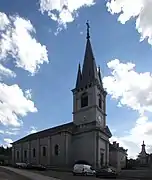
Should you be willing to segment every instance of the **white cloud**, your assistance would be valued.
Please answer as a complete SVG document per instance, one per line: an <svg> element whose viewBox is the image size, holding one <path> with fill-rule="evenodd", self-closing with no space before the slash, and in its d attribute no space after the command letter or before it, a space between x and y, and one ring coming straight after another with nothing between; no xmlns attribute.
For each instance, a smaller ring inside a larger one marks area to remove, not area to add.
<svg viewBox="0 0 152 180"><path fill-rule="evenodd" d="M30 21L22 18L18 16L8 16L4 13L0 13L0 34L1 32L0 39L0 61L4 61L8 60L10 56L14 59L14 62L16 66L22 68L27 71L34 75L40 67L40 65L44 63L44 62L48 63L48 58L47 51L45 46L40 44L32 35L35 34L36 31Z"/></svg>
<svg viewBox="0 0 152 180"><path fill-rule="evenodd" d="M25 91L25 96L27 99L31 99L32 97L32 91L33 90L29 89Z"/></svg>
<svg viewBox="0 0 152 180"><path fill-rule="evenodd" d="M6 14L0 12L0 30L5 30L5 29L9 24L10 22Z"/></svg>
<svg viewBox="0 0 152 180"><path fill-rule="evenodd" d="M6 148L7 147L12 147L11 143L13 143L13 140L9 138L4 138L4 145L2 145Z"/></svg>
<svg viewBox="0 0 152 180"><path fill-rule="evenodd" d="M20 127L13 127L9 129L12 131L19 131L20 129Z"/></svg>
<svg viewBox="0 0 152 180"><path fill-rule="evenodd" d="M141 34L141 41L147 38L148 38L148 43L152 45L152 13L151 9L152 5L152 0L109 0L107 3L107 7L109 12L112 14L120 14L118 20L119 21L123 24L124 24L131 19L134 18L136 19L136 27L137 31Z"/></svg>
<svg viewBox="0 0 152 180"><path fill-rule="evenodd" d="M3 76L12 77L16 77L15 71L14 73L12 70L11 70L5 67L1 64L0 65L0 78L1 80Z"/></svg>
<svg viewBox="0 0 152 180"><path fill-rule="evenodd" d="M56 31L60 31L62 26L66 28L67 27L67 23L73 22L76 16L77 18L78 14L78 10L83 7L89 7L94 5L95 4L95 0L39 0L40 4L40 10L42 14L45 12L47 12L48 15L52 20L57 21L58 25L59 23L59 29Z"/></svg>
<svg viewBox="0 0 152 180"><path fill-rule="evenodd" d="M20 127L13 127L6 129L4 132L4 134L6 134L10 136L19 134L20 132Z"/></svg>
<svg viewBox="0 0 152 180"><path fill-rule="evenodd" d="M1 83L0 84L0 122L4 125L20 126L22 123L23 122L19 119L22 117L26 116L28 112L37 112L37 110L34 104L31 100L26 98L24 93L17 84L9 86L5 84Z"/></svg>
<svg viewBox="0 0 152 180"><path fill-rule="evenodd" d="M16 129L16 131L10 130L0 130L0 134L4 134L13 135L17 135L19 133Z"/></svg>
<svg viewBox="0 0 152 180"><path fill-rule="evenodd" d="M29 132L28 130L28 134L32 134L37 132L37 128L33 126L31 126Z"/></svg>
<svg viewBox="0 0 152 180"><path fill-rule="evenodd" d="M143 140L145 140L145 142L148 146L152 145L151 138L152 138L152 134L148 132L150 132L152 128L152 121L146 116L146 112L152 112L152 74L148 72L143 73L139 73L135 71L135 64L134 64L130 62L126 63L122 63L117 59L111 61L107 64L109 69L111 70L111 75L103 78L103 82L104 86L108 93L114 99L118 101L118 103L119 107L124 106L136 111L139 113L139 118L135 121L135 125L128 133L128 134L121 137L114 137L112 138L117 138L125 147L129 149L129 155L134 156L140 151L140 146Z"/></svg>
<svg viewBox="0 0 152 180"><path fill-rule="evenodd" d="M4 130L0 130L0 134L4 134Z"/></svg>
<svg viewBox="0 0 152 180"><path fill-rule="evenodd" d="M17 131L5 131L5 134L11 135L10 136L19 134L19 132Z"/></svg>
<svg viewBox="0 0 152 180"><path fill-rule="evenodd" d="M10 60L14 63L16 67L21 68L27 71L33 76L39 69L41 64L45 62L48 63L48 56L47 51L45 46L40 44L34 37L36 31L30 21L25 19L18 16L9 16L4 13L0 13L0 80L4 80L3 77L16 77L15 72L5 66ZM35 106L33 101L31 100L32 96L32 90L28 89L24 91L16 84L12 85L8 85L4 83L0 83L0 124L7 126L11 125L13 127L20 127L24 123L20 120L30 112L37 112L37 108ZM12 130L7 129L0 132L2 134L14 135L18 133L18 130Z"/></svg>
<svg viewBox="0 0 152 180"><path fill-rule="evenodd" d="M135 72L135 64L130 63L122 64L118 59L114 59L116 60L113 60L108 63L108 69L109 67L112 71L112 76L105 77L103 80L104 85L107 90L107 92L113 97L111 98L119 99L119 106L124 105L134 110L137 110L140 114L144 113L144 111L147 111L152 112L152 74L148 72L143 73L139 73Z"/></svg>

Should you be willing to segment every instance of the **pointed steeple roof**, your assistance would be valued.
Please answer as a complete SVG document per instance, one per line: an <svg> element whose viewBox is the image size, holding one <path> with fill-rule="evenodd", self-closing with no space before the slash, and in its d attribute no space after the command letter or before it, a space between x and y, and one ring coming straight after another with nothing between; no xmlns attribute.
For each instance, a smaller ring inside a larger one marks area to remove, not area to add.
<svg viewBox="0 0 152 180"><path fill-rule="evenodd" d="M81 71L81 67L79 62L77 77L76 86L75 87L76 89L80 88L82 76Z"/></svg>
<svg viewBox="0 0 152 180"><path fill-rule="evenodd" d="M87 40L85 52L84 61L82 71L82 81L81 86L83 87L92 82L94 82L94 81L99 79L98 73L97 71L97 67L95 61L90 40L90 35L89 31L90 27L88 22L86 23L87 25Z"/></svg>
<svg viewBox="0 0 152 180"><path fill-rule="evenodd" d="M147 154L146 151L145 146L146 146L143 140L143 144L141 145L142 147L140 155L141 154Z"/></svg>
<svg viewBox="0 0 152 180"><path fill-rule="evenodd" d="M101 87L102 85L103 87L101 74L100 66L98 66L98 76Z"/></svg>
<svg viewBox="0 0 152 180"><path fill-rule="evenodd" d="M144 141L143 140L142 148L142 152L146 152L145 147Z"/></svg>

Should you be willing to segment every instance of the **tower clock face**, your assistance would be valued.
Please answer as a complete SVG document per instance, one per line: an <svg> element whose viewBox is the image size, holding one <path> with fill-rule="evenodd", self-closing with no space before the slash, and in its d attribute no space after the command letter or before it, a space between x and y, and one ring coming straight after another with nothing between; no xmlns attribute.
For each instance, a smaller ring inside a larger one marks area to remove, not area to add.
<svg viewBox="0 0 152 180"><path fill-rule="evenodd" d="M101 119L102 121L100 114L98 117L98 122L101 123Z"/></svg>

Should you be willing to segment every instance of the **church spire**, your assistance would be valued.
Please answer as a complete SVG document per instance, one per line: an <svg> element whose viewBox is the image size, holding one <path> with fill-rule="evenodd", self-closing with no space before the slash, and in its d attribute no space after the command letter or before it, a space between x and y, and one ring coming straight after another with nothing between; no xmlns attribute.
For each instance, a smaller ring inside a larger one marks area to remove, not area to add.
<svg viewBox="0 0 152 180"><path fill-rule="evenodd" d="M145 146L146 146L144 142L144 140L142 146L141 144L142 147L141 154L146 153L146 151Z"/></svg>
<svg viewBox="0 0 152 180"><path fill-rule="evenodd" d="M75 87L76 89L80 88L81 78L82 80L81 67L79 62L77 77L76 86Z"/></svg>
<svg viewBox="0 0 152 180"><path fill-rule="evenodd" d="M100 83L102 84L102 80L101 75L100 66L98 66L98 75Z"/></svg>
<svg viewBox="0 0 152 180"><path fill-rule="evenodd" d="M82 71L82 79L81 86L82 88L89 84L90 83L92 83L96 81L96 80L99 81L99 77L98 74L96 65L95 60L93 53L91 44L90 39L90 26L88 20L86 24L87 26L87 36L86 38L87 40L85 52L84 61ZM101 82L97 82L99 83Z"/></svg>

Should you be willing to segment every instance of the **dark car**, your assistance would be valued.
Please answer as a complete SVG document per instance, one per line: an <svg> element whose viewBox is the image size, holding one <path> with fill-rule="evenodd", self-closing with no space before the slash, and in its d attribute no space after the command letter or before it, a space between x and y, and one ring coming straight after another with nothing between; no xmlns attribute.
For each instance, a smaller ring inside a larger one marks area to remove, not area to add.
<svg viewBox="0 0 152 180"><path fill-rule="evenodd" d="M42 165L38 164L39 165L29 163L29 165L28 163L26 169L37 170L46 170L46 167Z"/></svg>
<svg viewBox="0 0 152 180"><path fill-rule="evenodd" d="M115 172L110 168L103 168L99 169L96 169L96 177L98 177L101 178L99 177L104 178L116 178L117 176L116 172Z"/></svg>

